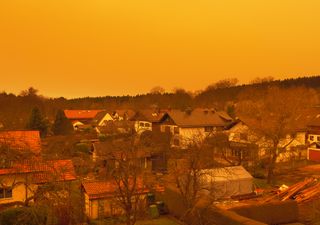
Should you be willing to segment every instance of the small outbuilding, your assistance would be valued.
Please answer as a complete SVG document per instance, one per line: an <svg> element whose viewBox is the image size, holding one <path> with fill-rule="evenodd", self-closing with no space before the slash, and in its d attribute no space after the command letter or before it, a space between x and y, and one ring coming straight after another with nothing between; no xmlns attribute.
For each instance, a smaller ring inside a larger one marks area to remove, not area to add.
<svg viewBox="0 0 320 225"><path fill-rule="evenodd" d="M229 198L232 196L242 195L249 194L253 192L253 178L247 170L241 166L232 166L234 167L229 167L210 169L202 170L202 181L203 187L207 190L206 192L212 196L215 200L225 198Z"/></svg>

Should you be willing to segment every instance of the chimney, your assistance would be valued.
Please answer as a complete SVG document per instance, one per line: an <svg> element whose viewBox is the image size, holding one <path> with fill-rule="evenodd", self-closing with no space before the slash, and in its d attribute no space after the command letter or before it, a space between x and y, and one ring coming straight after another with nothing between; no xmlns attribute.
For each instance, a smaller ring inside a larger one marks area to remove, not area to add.
<svg viewBox="0 0 320 225"><path fill-rule="evenodd" d="M191 115L193 110L191 109L193 108L190 107L186 108L185 112L187 115Z"/></svg>

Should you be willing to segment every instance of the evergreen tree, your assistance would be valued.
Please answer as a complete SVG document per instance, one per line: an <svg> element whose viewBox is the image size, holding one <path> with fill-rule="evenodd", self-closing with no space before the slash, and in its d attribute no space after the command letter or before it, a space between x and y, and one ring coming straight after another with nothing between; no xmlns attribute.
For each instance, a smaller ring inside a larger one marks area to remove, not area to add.
<svg viewBox="0 0 320 225"><path fill-rule="evenodd" d="M69 134L73 132L73 127L71 123L66 117L63 111L59 109L56 115L55 120L53 125L52 130L55 135L65 135Z"/></svg>
<svg viewBox="0 0 320 225"><path fill-rule="evenodd" d="M41 137L45 137L47 135L48 127L48 123L46 119L44 119L40 110L38 107L34 107L31 113L31 115L27 124L27 129L34 130L39 130L40 134Z"/></svg>

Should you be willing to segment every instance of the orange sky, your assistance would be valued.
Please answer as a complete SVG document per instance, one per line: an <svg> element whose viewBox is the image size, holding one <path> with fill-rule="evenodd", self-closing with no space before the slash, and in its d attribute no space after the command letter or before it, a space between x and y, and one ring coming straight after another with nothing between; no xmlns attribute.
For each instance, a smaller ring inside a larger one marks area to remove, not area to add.
<svg viewBox="0 0 320 225"><path fill-rule="evenodd" d="M320 74L320 0L136 0L0 0L0 90L17 93L21 90L33 85L45 96L60 96L71 97L134 94L147 92L153 87L159 85L170 91L173 87L183 87L189 90L202 89L212 82L225 78L236 77L242 82L247 82L258 76L271 76L281 78Z"/></svg>

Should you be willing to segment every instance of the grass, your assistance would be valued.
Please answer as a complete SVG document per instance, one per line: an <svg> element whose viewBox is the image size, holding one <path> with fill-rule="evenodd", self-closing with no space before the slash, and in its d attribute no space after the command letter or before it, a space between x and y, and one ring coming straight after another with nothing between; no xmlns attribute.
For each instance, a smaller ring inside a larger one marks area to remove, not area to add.
<svg viewBox="0 0 320 225"><path fill-rule="evenodd" d="M179 223L172 219L168 217L162 217L155 219L151 219L147 220L137 221L136 225L180 225Z"/></svg>
<svg viewBox="0 0 320 225"><path fill-rule="evenodd" d="M177 222L177 221L166 216L162 216L156 219L150 219L140 220L135 223L135 225L181 225L181 223ZM97 221L92 221L91 225L92 224L97 225L112 225L116 224L123 225L123 223L117 223L117 221L115 220L110 219L107 219L103 220Z"/></svg>

